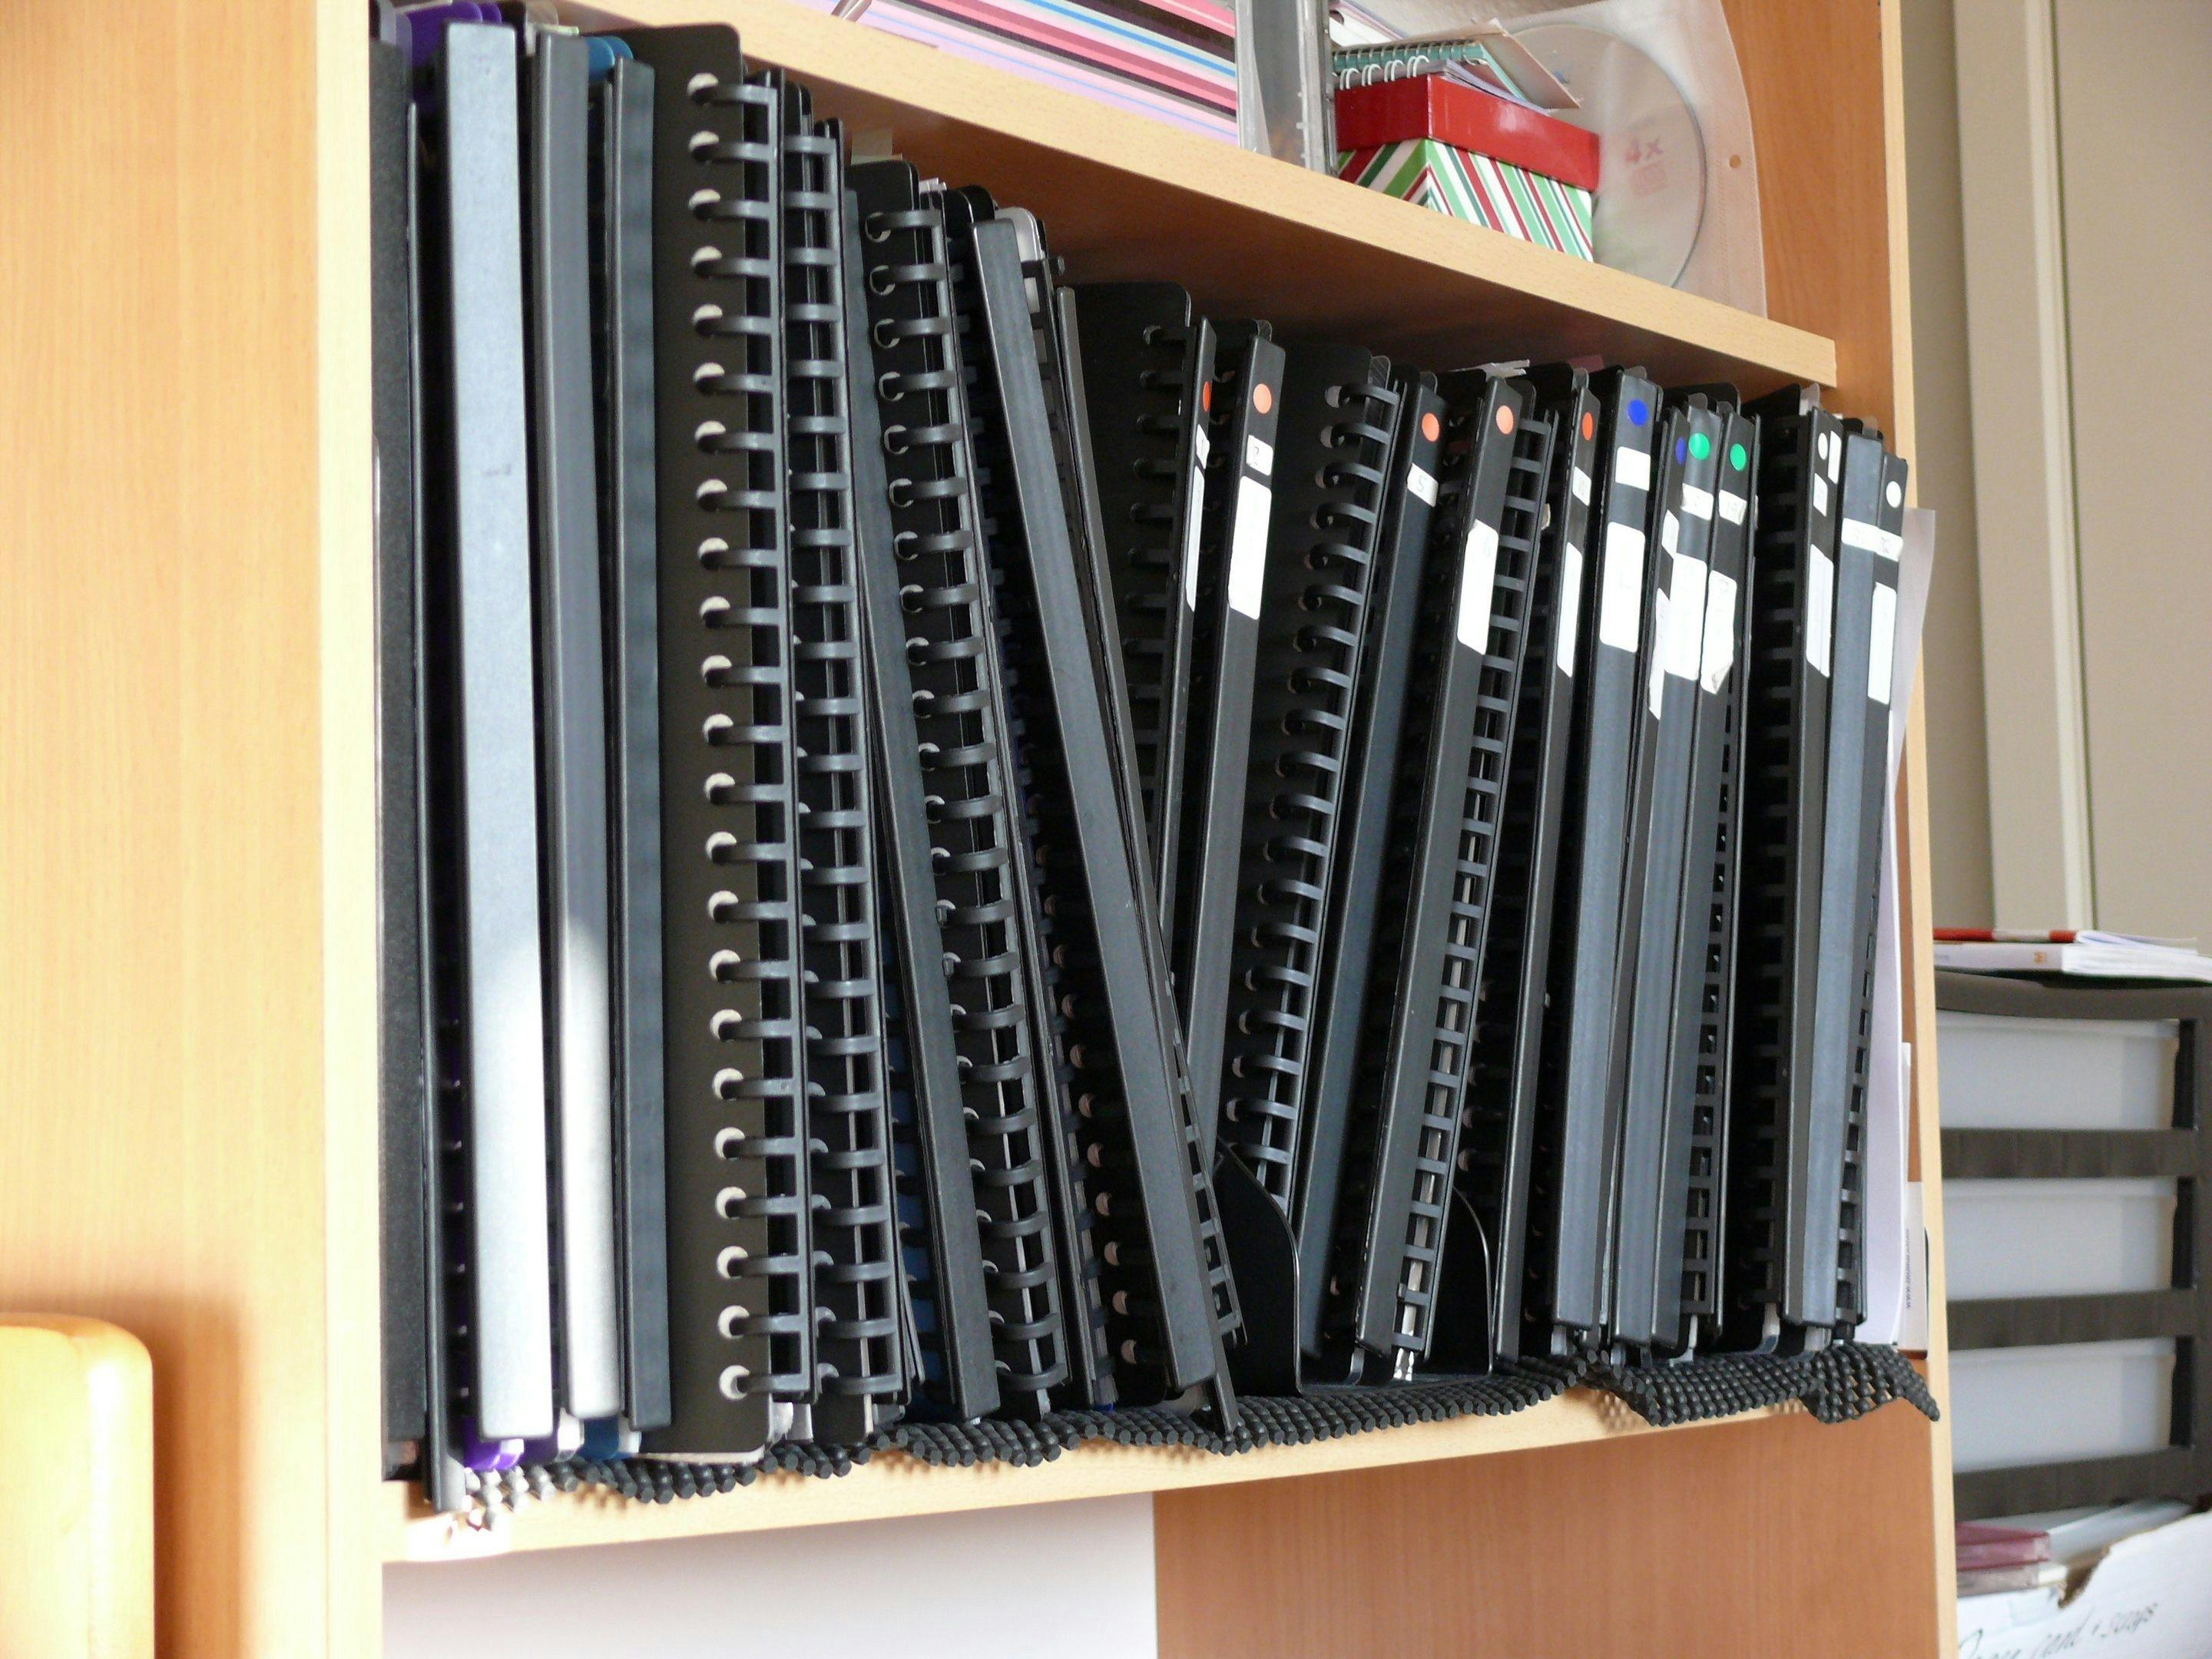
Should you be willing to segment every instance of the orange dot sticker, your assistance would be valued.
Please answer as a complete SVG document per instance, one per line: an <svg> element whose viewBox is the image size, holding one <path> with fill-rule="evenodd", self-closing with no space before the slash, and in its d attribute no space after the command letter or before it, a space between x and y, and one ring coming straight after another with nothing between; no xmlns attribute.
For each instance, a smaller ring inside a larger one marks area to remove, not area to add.
<svg viewBox="0 0 2212 1659"><path fill-rule="evenodd" d="M1594 413L1586 411L1582 418L1581 434L1584 441L1594 440L1595 426Z"/></svg>
<svg viewBox="0 0 2212 1659"><path fill-rule="evenodd" d="M1501 404L1498 410L1496 418L1497 426L1501 434L1511 434L1515 426L1515 415L1511 406Z"/></svg>
<svg viewBox="0 0 2212 1659"><path fill-rule="evenodd" d="M1441 425L1437 416L1432 411L1425 414L1422 418L1421 430L1425 440L1433 442L1440 439Z"/></svg>
<svg viewBox="0 0 2212 1659"><path fill-rule="evenodd" d="M1210 414L1212 401L1212 381L1206 381L1201 386L1200 400L1202 410Z"/></svg>
<svg viewBox="0 0 2212 1659"><path fill-rule="evenodd" d="M1271 386L1262 382L1255 385L1252 396L1253 406L1257 412L1264 415L1271 410L1273 401L1273 395Z"/></svg>

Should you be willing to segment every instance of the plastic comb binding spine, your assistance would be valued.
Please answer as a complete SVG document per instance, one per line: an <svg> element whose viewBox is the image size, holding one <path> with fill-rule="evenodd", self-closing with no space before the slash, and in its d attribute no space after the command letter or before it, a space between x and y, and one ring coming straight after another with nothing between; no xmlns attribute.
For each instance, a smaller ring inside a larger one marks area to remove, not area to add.
<svg viewBox="0 0 2212 1659"><path fill-rule="evenodd" d="M781 84L775 71L747 77L733 32L715 25L635 32L625 38L656 73L655 258L660 515L665 1018L672 1413L670 1426L647 1438L648 1450L677 1456L747 1459L791 1431L815 1384L800 970L783 393Z"/></svg>
<svg viewBox="0 0 2212 1659"><path fill-rule="evenodd" d="M1006 752L1003 690L988 611L941 212L921 203L912 167L900 161L857 163L850 170L860 205L866 289L894 537L908 641L908 671L933 839L942 949L948 963L1004 1409L1041 1415L1067 1376L1057 1261L1043 1154L1035 1038L1018 922L1019 897L1011 844L1018 830Z"/></svg>
<svg viewBox="0 0 2212 1659"><path fill-rule="evenodd" d="M793 682L809 1133L812 1165L811 1241L817 1309L817 1395L812 1427L817 1441L856 1443L893 1419L907 1389L900 1344L890 1141L884 1098L868 716L855 564L842 270L843 133L837 122L812 122L803 91L787 86L784 106L785 301Z"/></svg>

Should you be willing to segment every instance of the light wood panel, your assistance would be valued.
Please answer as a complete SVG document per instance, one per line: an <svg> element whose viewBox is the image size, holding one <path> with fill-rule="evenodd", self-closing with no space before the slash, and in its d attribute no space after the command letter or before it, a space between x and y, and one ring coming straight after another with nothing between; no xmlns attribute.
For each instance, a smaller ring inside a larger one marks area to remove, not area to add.
<svg viewBox="0 0 2212 1659"><path fill-rule="evenodd" d="M301 0L238 7L150 7L115 0L18 0L0 75L0 348L9 384L0 401L0 1039L8 1094L0 1118L0 1304L104 1317L142 1337L155 1364L158 1610L164 1653L288 1656L325 1649L332 1579L325 1262L318 615L317 6Z"/></svg>
<svg viewBox="0 0 2212 1659"><path fill-rule="evenodd" d="M1498 356L1548 360L1592 354L1646 364L1664 380L1734 377L1759 391L1793 378L1832 380L1836 356L1826 339L1522 241L781 0L628 0L600 11L647 23L725 21L736 25L749 56L785 67L815 90L822 111L843 117L855 131L889 129L898 151L954 183L981 183L1038 213L1077 277L1176 276L1217 314L1261 315L1286 332L1331 331L1446 368Z"/></svg>
<svg viewBox="0 0 2212 1659"><path fill-rule="evenodd" d="M1183 1494L1154 1506L1161 1659L1429 1659L1437 1655L1513 1655L1515 1659L1615 1659L1615 1656L1757 1656L1757 1659L1834 1659L1845 1653L1888 1658L1931 1653L1925 1537L1884 1521L1896 1508L1895 1470L1926 1440L1926 1424L1908 1407L1895 1404L1856 1424L1831 1428L1803 1416L1635 1441Z"/></svg>
<svg viewBox="0 0 2212 1659"><path fill-rule="evenodd" d="M387 1560L435 1560L525 1550L751 1531L1154 1492L1167 1492L1445 1460L1458 1460L1601 1441L1697 1435L1710 1425L1656 1431L1612 1396L1579 1389L1534 1409L1503 1417L1415 1425L1306 1445L1271 1448L1228 1457L1193 1449L1088 1444L1036 1468L999 1464L934 1469L896 1453L880 1456L848 1476L828 1480L796 1474L773 1474L733 1493L646 1506L595 1491L531 1504L485 1531L426 1512L414 1488L395 1481L385 1488L383 1542ZM1757 1419L1787 1414L1778 1410L1748 1414Z"/></svg>
<svg viewBox="0 0 2212 1659"><path fill-rule="evenodd" d="M0 1651L54 1659L153 1659L154 1644L151 1365L143 1344L111 1324L76 1317L0 1315Z"/></svg>

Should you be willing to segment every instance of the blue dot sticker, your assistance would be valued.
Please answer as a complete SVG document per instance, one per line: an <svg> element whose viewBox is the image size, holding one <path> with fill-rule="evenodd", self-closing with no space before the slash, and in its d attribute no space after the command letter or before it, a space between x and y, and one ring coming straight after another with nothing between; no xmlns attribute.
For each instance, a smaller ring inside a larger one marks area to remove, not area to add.
<svg viewBox="0 0 2212 1659"><path fill-rule="evenodd" d="M1650 413L1647 404L1642 398L1632 398L1628 406L1628 414L1632 425L1639 428L1647 423Z"/></svg>
<svg viewBox="0 0 2212 1659"><path fill-rule="evenodd" d="M1678 465L1684 464L1686 460L1688 454L1688 445L1684 440L1677 438L1674 447L1674 458Z"/></svg>

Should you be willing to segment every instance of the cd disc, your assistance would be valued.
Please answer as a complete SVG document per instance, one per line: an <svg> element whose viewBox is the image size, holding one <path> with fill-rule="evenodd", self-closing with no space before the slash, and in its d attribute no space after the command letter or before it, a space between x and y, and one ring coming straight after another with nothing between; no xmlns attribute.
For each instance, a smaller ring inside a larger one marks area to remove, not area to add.
<svg viewBox="0 0 2212 1659"><path fill-rule="evenodd" d="M1705 212L1706 167L1703 136L1694 113L1672 78L1644 52L1619 36L1580 23L1552 23L1515 31L1516 35L1579 100L1579 109L1559 112L1560 118L1601 135L1601 173L1594 218L1594 246L1599 262L1672 286L1680 278L1695 248Z"/></svg>

